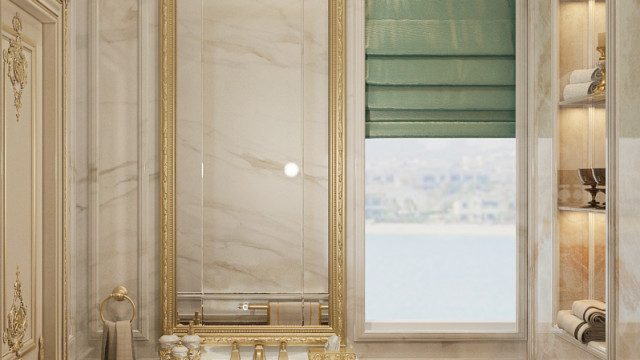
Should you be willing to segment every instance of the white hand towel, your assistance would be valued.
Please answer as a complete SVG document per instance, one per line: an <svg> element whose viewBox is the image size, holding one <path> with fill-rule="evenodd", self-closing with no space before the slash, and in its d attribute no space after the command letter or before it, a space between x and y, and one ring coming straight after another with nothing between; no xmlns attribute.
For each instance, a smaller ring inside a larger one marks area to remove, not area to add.
<svg viewBox="0 0 640 360"><path fill-rule="evenodd" d="M589 69L581 69L575 70L571 72L569 83L574 84L592 82L600 82L602 79L602 74L601 69L597 68Z"/></svg>
<svg viewBox="0 0 640 360"><path fill-rule="evenodd" d="M604 326L592 326L574 315L571 310L562 310L558 312L557 321L559 327L581 342L586 343L590 341L604 341L606 336L606 331Z"/></svg>
<svg viewBox="0 0 640 360"><path fill-rule="evenodd" d="M564 88L563 94L564 100L568 100L583 97L593 93L593 90L599 85L595 82L585 82L587 83L569 84Z"/></svg>
<svg viewBox="0 0 640 360"><path fill-rule="evenodd" d="M590 325L595 326L599 325L604 326L606 322L606 306L603 302L595 300L581 300L577 301L574 301L572 305L572 311L575 316L585 321Z"/></svg>

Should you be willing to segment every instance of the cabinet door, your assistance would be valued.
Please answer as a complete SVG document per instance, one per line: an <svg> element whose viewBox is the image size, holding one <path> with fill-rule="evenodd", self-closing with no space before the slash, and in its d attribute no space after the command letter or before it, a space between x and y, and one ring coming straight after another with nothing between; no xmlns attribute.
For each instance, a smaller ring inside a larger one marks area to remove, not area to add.
<svg viewBox="0 0 640 360"><path fill-rule="evenodd" d="M42 54L43 24L26 10L9 1L1 1L2 41L2 104L0 134L0 234L2 253L1 271L2 287L2 338L2 360L16 358L15 350L19 350L19 357L25 360L38 359L43 329L42 317L43 313L42 279L43 231L42 193L43 185L42 148Z"/></svg>

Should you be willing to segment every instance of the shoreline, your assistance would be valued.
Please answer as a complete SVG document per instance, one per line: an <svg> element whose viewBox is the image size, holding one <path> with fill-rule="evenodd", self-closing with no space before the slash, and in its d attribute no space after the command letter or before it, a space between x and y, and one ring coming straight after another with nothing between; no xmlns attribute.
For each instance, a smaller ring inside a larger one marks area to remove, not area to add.
<svg viewBox="0 0 640 360"><path fill-rule="evenodd" d="M392 234L407 235L433 234L442 235L475 235L480 234L485 235L512 236L516 236L516 230L514 225L490 225L468 224L459 224L455 223L447 224L424 224L402 223L366 223L365 228L367 234L382 235L388 235Z"/></svg>

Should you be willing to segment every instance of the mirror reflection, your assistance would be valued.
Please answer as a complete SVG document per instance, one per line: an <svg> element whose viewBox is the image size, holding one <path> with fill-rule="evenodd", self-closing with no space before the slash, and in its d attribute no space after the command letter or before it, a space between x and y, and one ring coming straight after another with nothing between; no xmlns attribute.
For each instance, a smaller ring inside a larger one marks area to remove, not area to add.
<svg viewBox="0 0 640 360"><path fill-rule="evenodd" d="M175 198L176 238L176 298L177 322L185 324L191 320L208 325L328 325L328 276L329 222L328 159L329 155L328 92L328 2L323 0L203 0L199 1L176 1L176 140L175 144L176 174Z"/></svg>

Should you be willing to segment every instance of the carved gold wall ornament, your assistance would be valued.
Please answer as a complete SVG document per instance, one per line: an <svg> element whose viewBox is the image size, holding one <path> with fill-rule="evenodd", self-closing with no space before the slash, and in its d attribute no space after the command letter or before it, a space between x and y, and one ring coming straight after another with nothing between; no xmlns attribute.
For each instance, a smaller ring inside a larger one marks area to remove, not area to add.
<svg viewBox="0 0 640 360"><path fill-rule="evenodd" d="M16 33L16 40L9 40L9 48L3 51L3 59L8 68L8 76L14 89L14 105L16 109L16 121L20 121L20 111L22 106L21 99L23 89L27 86L27 69L28 65L22 41L22 23L17 12L12 21L13 29Z"/></svg>
<svg viewBox="0 0 640 360"><path fill-rule="evenodd" d="M16 274L16 280L14 284L14 296L13 303L7 317L7 325L3 337L3 341L9 345L9 351L15 354L19 360L21 355L21 350L24 344L23 341L28 326L27 317L27 310L23 301L21 287L22 285L19 276L20 272L19 267L17 267Z"/></svg>

